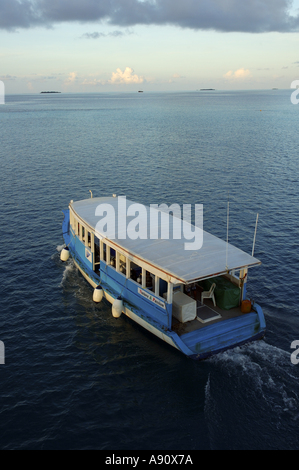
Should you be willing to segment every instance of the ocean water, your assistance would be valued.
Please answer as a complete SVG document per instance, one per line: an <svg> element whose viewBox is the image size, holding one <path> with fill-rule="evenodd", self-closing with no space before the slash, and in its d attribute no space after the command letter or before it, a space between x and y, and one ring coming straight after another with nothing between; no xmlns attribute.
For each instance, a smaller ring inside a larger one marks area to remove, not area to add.
<svg viewBox="0 0 299 470"><path fill-rule="evenodd" d="M299 107L290 103L290 90L268 91L175 93L79 94L6 96L6 105L0 107L0 176L1 246L0 285L1 290L0 339L5 345L5 365L0 365L0 449L54 449L159 450L185 451L208 449L299 449L299 366L291 363L291 343L299 338L299 252L298 191ZM71 200L88 199L90 189L95 196L118 194L145 204L158 203L204 203L204 229L226 239L226 212L228 197L230 201L230 242L251 254L257 212L259 219L255 254L264 264L249 271L248 294L263 307L267 323L265 340L228 351L204 362L193 362L123 316L118 321L112 318L110 304L94 305L91 288L70 261L66 264L60 263L62 211Z"/></svg>

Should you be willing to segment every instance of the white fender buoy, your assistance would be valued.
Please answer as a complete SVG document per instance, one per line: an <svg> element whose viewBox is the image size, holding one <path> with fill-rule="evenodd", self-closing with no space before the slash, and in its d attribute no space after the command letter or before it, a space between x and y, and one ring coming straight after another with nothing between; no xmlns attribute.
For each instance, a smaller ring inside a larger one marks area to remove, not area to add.
<svg viewBox="0 0 299 470"><path fill-rule="evenodd" d="M100 303L102 301L104 293L103 289L100 285L95 288L94 290L93 297L93 301L96 303Z"/></svg>
<svg viewBox="0 0 299 470"><path fill-rule="evenodd" d="M112 314L114 318L118 318L121 316L123 308L123 302L121 298L122 297L118 297L118 298L114 300L112 307Z"/></svg>
<svg viewBox="0 0 299 470"><path fill-rule="evenodd" d="M65 247L61 252L60 257L61 261L65 262L68 261L68 260L70 256L69 248L67 247Z"/></svg>

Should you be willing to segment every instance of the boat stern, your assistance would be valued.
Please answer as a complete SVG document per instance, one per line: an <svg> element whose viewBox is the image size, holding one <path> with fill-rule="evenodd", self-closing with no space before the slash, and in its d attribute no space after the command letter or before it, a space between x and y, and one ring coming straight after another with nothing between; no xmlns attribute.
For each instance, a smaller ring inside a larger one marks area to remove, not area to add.
<svg viewBox="0 0 299 470"><path fill-rule="evenodd" d="M195 330L180 337L181 341L185 344L192 353L190 355L193 359L200 360L204 359L229 349L237 347L253 341L259 340L263 338L266 332L266 327L264 315L262 309L259 305L255 304L251 312L238 317L218 322L200 329Z"/></svg>

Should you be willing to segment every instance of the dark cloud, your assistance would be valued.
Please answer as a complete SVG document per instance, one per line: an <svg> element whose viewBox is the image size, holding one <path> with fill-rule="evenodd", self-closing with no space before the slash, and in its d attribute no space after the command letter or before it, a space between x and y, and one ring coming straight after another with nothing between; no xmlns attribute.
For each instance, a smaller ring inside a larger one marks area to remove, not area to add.
<svg viewBox="0 0 299 470"><path fill-rule="evenodd" d="M0 80L3 81L16 80L17 78L16 76L6 75L4 76L0 76Z"/></svg>
<svg viewBox="0 0 299 470"><path fill-rule="evenodd" d="M183 28L202 29L210 29L227 32L246 32L257 33L274 31L283 32L299 31L299 17L290 16L289 9L293 5L293 0L137 0L0 0L0 28L10 30L40 26L50 26L56 23L77 21L82 22L99 22L104 20L111 24L126 27L140 24L175 25Z"/></svg>
<svg viewBox="0 0 299 470"><path fill-rule="evenodd" d="M109 33L96 32L90 33L86 33L81 36L82 39L96 39L108 37L121 37L132 33L127 31L127 32L117 30Z"/></svg>
<svg viewBox="0 0 299 470"><path fill-rule="evenodd" d="M81 36L82 39L98 39L100 38L105 37L108 35L103 33L98 32L94 32L92 33L86 33Z"/></svg>
<svg viewBox="0 0 299 470"><path fill-rule="evenodd" d="M33 25L38 23L38 18L36 18L36 13L30 0L1 0L0 7L0 29L14 30L16 27L27 28Z"/></svg>
<svg viewBox="0 0 299 470"><path fill-rule="evenodd" d="M67 22L74 21L89 22L96 21L109 16L112 10L111 7L113 0L33 0L39 10L39 14L48 21L53 22L61 22L65 21Z"/></svg>

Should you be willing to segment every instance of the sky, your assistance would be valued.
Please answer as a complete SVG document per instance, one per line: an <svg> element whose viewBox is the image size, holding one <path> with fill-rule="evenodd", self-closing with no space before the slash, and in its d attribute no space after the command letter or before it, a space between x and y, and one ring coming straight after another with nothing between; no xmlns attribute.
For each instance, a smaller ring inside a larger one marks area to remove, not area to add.
<svg viewBox="0 0 299 470"><path fill-rule="evenodd" d="M290 88L292 82L299 79L299 0L0 0L0 80L4 83L6 93L38 93L42 91L80 92L161 91L189 91L205 88L214 88L220 90Z"/></svg>

